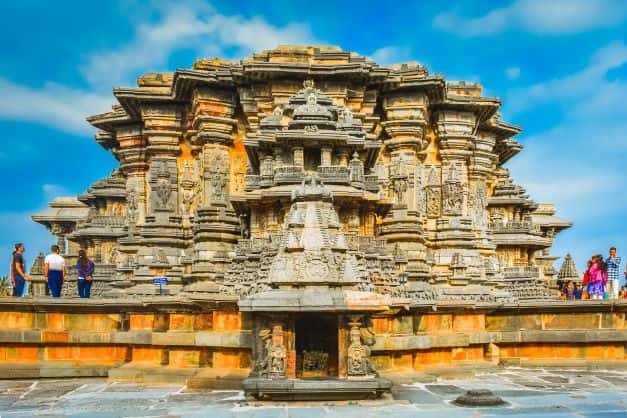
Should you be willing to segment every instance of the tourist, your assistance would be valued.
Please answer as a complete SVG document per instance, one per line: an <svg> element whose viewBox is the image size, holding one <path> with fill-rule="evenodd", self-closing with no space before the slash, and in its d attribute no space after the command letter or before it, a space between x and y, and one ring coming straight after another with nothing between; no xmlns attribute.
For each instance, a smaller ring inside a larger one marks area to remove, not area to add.
<svg viewBox="0 0 627 418"><path fill-rule="evenodd" d="M610 298L614 299L618 298L619 291L620 287L620 270L621 258L616 255L616 247L611 247L609 251L609 257L605 261L607 265L608 283L608 291Z"/></svg>
<svg viewBox="0 0 627 418"><path fill-rule="evenodd" d="M563 299L566 300L577 300L581 299L581 290L578 290L576 285L574 281L570 280L569 280L564 287L564 294Z"/></svg>
<svg viewBox="0 0 627 418"><path fill-rule="evenodd" d="M587 264L587 268L585 272L584 273L582 281L582 299L586 300L590 299L589 290L589 270L593 263L592 260L588 260Z"/></svg>
<svg viewBox="0 0 627 418"><path fill-rule="evenodd" d="M627 284L623 286L622 286L619 293L619 299L627 299Z"/></svg>
<svg viewBox="0 0 627 418"><path fill-rule="evenodd" d="M15 245L15 250L12 254L12 259L10 272L13 289L13 296L18 297L23 297L24 293L25 283L30 280L29 276L25 274L25 264L23 255L25 248L20 242Z"/></svg>
<svg viewBox="0 0 627 418"><path fill-rule="evenodd" d="M588 271L589 278L588 285L588 292L591 299L604 299L605 287L607 283L607 266L603 259L603 255L597 255L592 258L592 264Z"/></svg>
<svg viewBox="0 0 627 418"><path fill-rule="evenodd" d="M78 255L77 269L78 275L77 285L78 289L79 297L84 298L90 298L90 293L93 282L93 274L95 270L95 266L93 262L87 258L85 250L80 249Z"/></svg>
<svg viewBox="0 0 627 418"><path fill-rule="evenodd" d="M56 298L60 298L64 279L66 274L65 262L64 258L60 255L60 249L58 245L53 245L51 248L51 253L46 256L44 260L44 276L48 285L52 297Z"/></svg>

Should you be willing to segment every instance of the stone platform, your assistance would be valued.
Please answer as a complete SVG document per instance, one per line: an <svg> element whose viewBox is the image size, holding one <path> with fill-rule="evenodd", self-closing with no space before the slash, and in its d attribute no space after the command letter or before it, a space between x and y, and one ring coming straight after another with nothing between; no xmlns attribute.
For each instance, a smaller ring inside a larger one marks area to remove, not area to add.
<svg viewBox="0 0 627 418"><path fill-rule="evenodd" d="M242 386L246 395L259 400L297 400L301 401L316 400L352 400L375 399L390 391L392 385L392 381L382 378L373 378L356 380L334 379L292 379L286 380L255 378L249 378L243 381Z"/></svg>
<svg viewBox="0 0 627 418"><path fill-rule="evenodd" d="M299 418L345 418L410 417L435 418L450 417L574 417L624 417L627 411L627 372L614 371L596 371L577 369L502 368L489 372L485 371L466 378L447 379L436 376L418 378L393 388L393 397L376 400L348 401L277 402L247 401L241 391L213 391L191 392L181 385L149 387L140 384L112 383L102 379L80 379L0 381L0 416L5 417L63 417L74 418L97 417L136 417L140 416L163 417L264 418L282 417ZM509 403L506 407L465 408L454 405L450 402L468 389L489 389Z"/></svg>

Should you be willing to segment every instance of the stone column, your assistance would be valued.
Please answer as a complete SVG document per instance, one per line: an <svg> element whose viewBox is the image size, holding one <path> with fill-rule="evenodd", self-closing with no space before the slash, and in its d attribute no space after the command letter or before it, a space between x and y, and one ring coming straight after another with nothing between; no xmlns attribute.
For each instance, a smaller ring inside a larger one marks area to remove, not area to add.
<svg viewBox="0 0 627 418"><path fill-rule="evenodd" d="M200 88L194 92L192 108L194 109L193 126L198 132L191 142L201 149L203 197L197 209L194 228L193 263L192 272L189 279L195 280L209 280L215 283L221 282L229 261L228 252L232 250L240 234L240 220L230 204L230 149L233 144L233 134L237 122L233 117L235 106L235 95L232 91L209 88Z"/></svg>
<svg viewBox="0 0 627 418"><path fill-rule="evenodd" d="M389 156L388 170L389 174L387 188L394 202L392 208L384 218L382 222L380 235L390 243L398 243L402 250L406 252L408 260L406 275L408 281L407 288L411 293L416 281L424 280L428 277L429 269L425 263L426 255L425 238L423 228L423 199L420 174L428 142L425 138L426 115L428 102L427 94L420 92L411 93L391 93L384 97L383 104L385 120L382 124L388 135L385 145L385 151Z"/></svg>
<svg viewBox="0 0 627 418"><path fill-rule="evenodd" d="M332 149L329 147L323 147L321 150L321 166L331 166L332 164Z"/></svg>
<svg viewBox="0 0 627 418"><path fill-rule="evenodd" d="M294 147L292 151L293 151L293 165L295 166L302 167L300 168L304 170L304 148L302 147Z"/></svg>
<svg viewBox="0 0 627 418"><path fill-rule="evenodd" d="M441 206L442 216L437 222L436 228L439 238L435 253L435 259L441 264L451 267L454 261L456 268L454 280L449 284L465 284L470 282L481 283L484 279L482 272L484 265L479 249L481 245L473 231L476 227L474 223L483 224L483 210L479 213L479 207L484 208L487 204L487 192L484 187L487 171L484 166L489 139L481 140L477 145L476 126L479 122L474 113L468 111L442 110L436 114L436 128L440 146L440 154L442 161L442 202ZM485 239L487 246L483 250L491 251L492 249ZM479 146L479 151L475 153L476 146ZM475 163L470 165L471 160ZM465 242L464 246L459 244Z"/></svg>
<svg viewBox="0 0 627 418"><path fill-rule="evenodd" d="M339 165L344 167L348 167L349 159L349 150L348 150L344 148L340 148L337 153L338 159L338 163Z"/></svg>

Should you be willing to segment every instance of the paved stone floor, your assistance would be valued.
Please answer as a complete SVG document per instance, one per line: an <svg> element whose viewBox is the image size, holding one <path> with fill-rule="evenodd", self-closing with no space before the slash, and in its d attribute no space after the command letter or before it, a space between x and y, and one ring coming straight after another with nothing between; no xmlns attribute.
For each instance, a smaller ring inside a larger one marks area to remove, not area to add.
<svg viewBox="0 0 627 418"><path fill-rule="evenodd" d="M456 380L428 379L407 385L398 386L394 392L394 399L375 401L323 403L251 403L244 400L241 391L219 391L186 393L184 387L146 387L134 384L108 383L104 380L90 379L0 381L0 417L204 417L219 418L223 417L262 418L269 417L300 418L339 417L345 418L398 417L412 417L429 418L518 416L533 417L627 417L627 372L525 369L508 368L497 371L480 373L473 378ZM471 388L476 389L490 389L510 403L507 407L496 408L462 408L449 404L458 395Z"/></svg>

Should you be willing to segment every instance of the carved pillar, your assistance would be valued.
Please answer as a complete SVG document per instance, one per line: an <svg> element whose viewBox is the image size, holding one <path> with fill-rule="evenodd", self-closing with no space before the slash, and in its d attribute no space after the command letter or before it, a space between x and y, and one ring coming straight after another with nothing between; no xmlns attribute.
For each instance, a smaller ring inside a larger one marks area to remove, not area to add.
<svg viewBox="0 0 627 418"><path fill-rule="evenodd" d="M304 169L304 148L302 147L294 147L292 151L293 151L293 165L296 166L301 167L301 169Z"/></svg>
<svg viewBox="0 0 627 418"><path fill-rule="evenodd" d="M344 167L348 167L349 159L349 152L346 148L342 148L340 149L339 149L337 154L338 156L338 163L339 165Z"/></svg>
<svg viewBox="0 0 627 418"><path fill-rule="evenodd" d="M425 138L426 115L428 103L428 97L422 92L412 93L392 93L383 98L383 104L385 119L382 123L388 138L385 142L385 152L389 155L387 192L393 199L394 203L392 208L382 220L380 235L390 243L398 243L407 254L408 262L406 273L408 282L407 288L411 290L414 282L428 278L429 269L425 262L426 256L425 238L423 228L423 203L418 199L423 197L421 181L421 170L428 142Z"/></svg>
<svg viewBox="0 0 627 418"><path fill-rule="evenodd" d="M321 150L321 166L331 166L332 164L332 149L329 147L323 147Z"/></svg>
<svg viewBox="0 0 627 418"><path fill-rule="evenodd" d="M463 284L470 280L479 284L485 279L483 259L480 252L490 251L489 245L484 247L475 237L473 218L482 223L483 217L477 217L476 206L486 207L487 199L484 183L485 173L479 166L471 167L471 161L477 141L476 132L477 118L473 112L444 109L436 113L436 128L440 146L442 192L441 218L437 222L438 245L435 249L435 259L442 265L449 267L451 274L449 284L454 285ZM464 249L460 251L459 241L465 242ZM482 154L480 152L477 162L481 163ZM465 270L459 268L465 266Z"/></svg>
<svg viewBox="0 0 627 418"><path fill-rule="evenodd" d="M229 200L230 182L230 152L237 122L233 117L235 105L235 96L233 91L210 88L199 88L194 92L192 107L194 111L192 125L197 132L191 143L200 148L200 157L202 165L203 198L196 212L194 230L193 265L189 280L210 280L218 283L223 280L223 274L228 265L228 254L233 248L240 234L240 219L233 210Z"/></svg>

